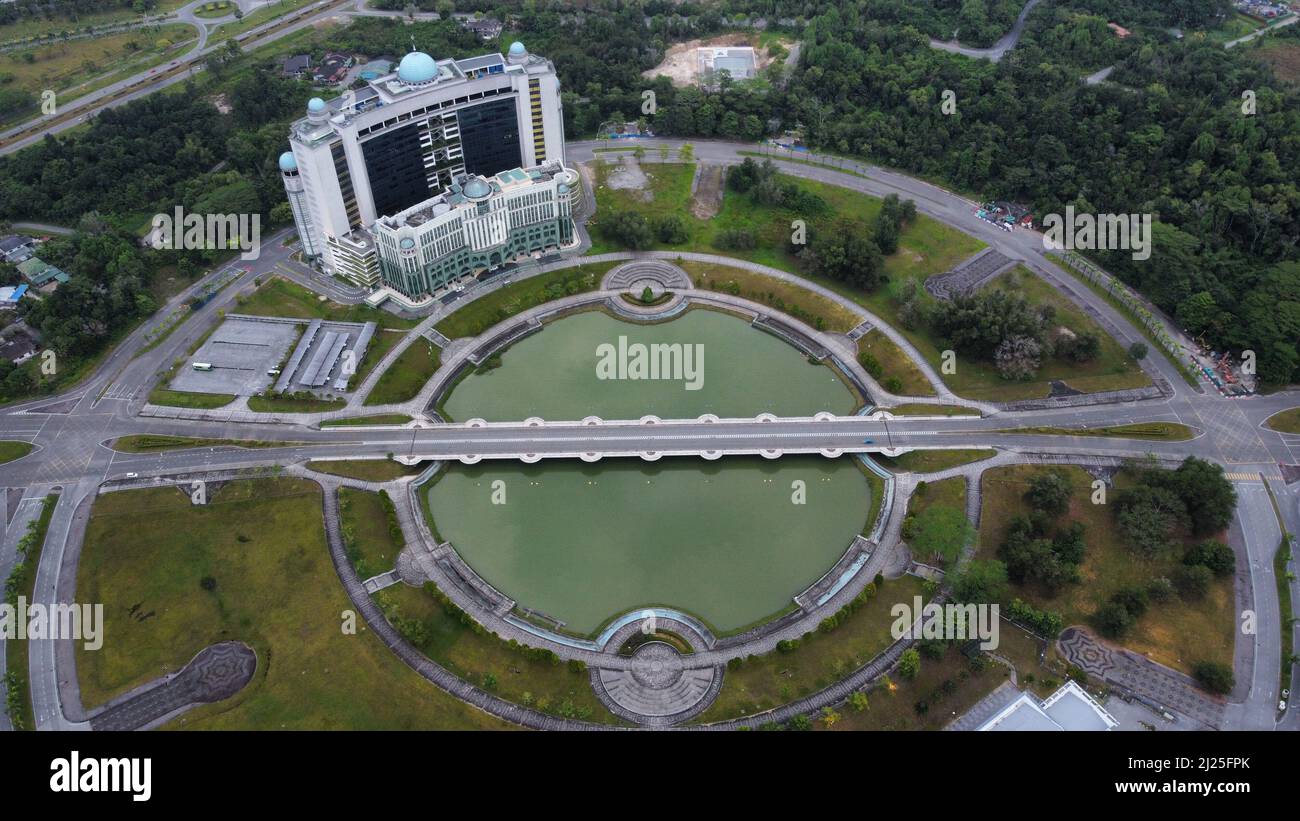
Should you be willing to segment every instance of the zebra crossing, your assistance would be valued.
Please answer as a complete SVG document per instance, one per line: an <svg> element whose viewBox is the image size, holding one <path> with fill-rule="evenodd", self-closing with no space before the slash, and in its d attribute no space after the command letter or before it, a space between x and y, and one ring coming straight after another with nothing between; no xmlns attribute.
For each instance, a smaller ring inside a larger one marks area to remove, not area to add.
<svg viewBox="0 0 1300 821"><path fill-rule="evenodd" d="M1239 472L1225 472L1225 477L1231 481L1246 481L1253 482L1269 480L1282 482L1283 478L1280 472L1273 473L1249 472L1251 471Z"/></svg>

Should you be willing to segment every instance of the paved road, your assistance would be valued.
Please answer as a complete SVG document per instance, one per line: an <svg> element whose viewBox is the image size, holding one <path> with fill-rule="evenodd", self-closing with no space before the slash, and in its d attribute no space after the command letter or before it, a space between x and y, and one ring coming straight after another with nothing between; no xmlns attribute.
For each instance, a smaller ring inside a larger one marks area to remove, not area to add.
<svg viewBox="0 0 1300 821"><path fill-rule="evenodd" d="M1243 43L1248 42L1282 28L1293 25L1300 20L1300 16L1294 14L1289 17L1224 44L1224 48L1231 48Z"/></svg>
<svg viewBox="0 0 1300 821"><path fill-rule="evenodd" d="M978 59L987 59L997 63L1005 54L1016 46L1023 33L1028 15L1041 0L1028 0L1016 20L1011 30L989 48L978 48L962 46L958 41L941 41L931 37L930 45L934 48Z"/></svg>
<svg viewBox="0 0 1300 821"><path fill-rule="evenodd" d="M1282 536L1267 487L1259 482L1239 482L1235 484L1238 495L1238 514L1229 535L1234 542L1244 541L1250 607L1257 615L1257 633L1253 636L1238 636L1238 645L1253 645L1254 651L1248 678L1238 681L1238 690L1246 690L1244 701L1229 704L1225 713L1226 728L1250 730L1274 730L1276 708L1279 698L1280 647L1281 633L1279 605L1272 560ZM1238 667L1238 678L1242 679L1243 671Z"/></svg>

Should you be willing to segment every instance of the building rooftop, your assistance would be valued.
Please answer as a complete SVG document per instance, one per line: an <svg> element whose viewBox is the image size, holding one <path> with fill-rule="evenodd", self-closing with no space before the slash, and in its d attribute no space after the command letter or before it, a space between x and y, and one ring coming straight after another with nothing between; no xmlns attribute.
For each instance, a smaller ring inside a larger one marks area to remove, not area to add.
<svg viewBox="0 0 1300 821"><path fill-rule="evenodd" d="M292 75L296 75L310 68L310 56L306 54L287 56L282 65L283 73L287 76Z"/></svg>
<svg viewBox="0 0 1300 821"><path fill-rule="evenodd" d="M54 280L60 283L67 282L69 278L67 274L58 268L45 262L36 256L17 264L18 269L34 286L41 287Z"/></svg>
<svg viewBox="0 0 1300 821"><path fill-rule="evenodd" d="M450 59L436 60L424 52L411 52L403 57L396 70L379 76L362 76L367 84L359 89L345 93L327 103L320 98L313 98L308 105L308 117L295 122L292 131L294 137L308 144L327 138L338 128L346 128L359 115L431 90L448 88L489 75L519 73L527 74L552 70L550 62L544 58L530 54L519 44L519 49L511 52L508 58L496 52L458 60Z"/></svg>
<svg viewBox="0 0 1300 821"><path fill-rule="evenodd" d="M420 203L396 214L382 218L378 223L388 228L399 228L405 226L417 227L458 207L468 205L474 200L536 182L545 182L558 178L562 184L574 182L577 174L556 163L526 170L519 168L508 170L489 178L479 176L461 175L455 178L444 193Z"/></svg>
<svg viewBox="0 0 1300 821"><path fill-rule="evenodd" d="M411 84L425 84L433 81L439 76L439 69L437 64L431 56L423 52L413 51L402 57L397 70L397 77L402 83Z"/></svg>
<svg viewBox="0 0 1300 821"><path fill-rule="evenodd" d="M11 235L0 238L0 254L6 254L21 247L32 245L34 241L30 237L14 235Z"/></svg>
<svg viewBox="0 0 1300 821"><path fill-rule="evenodd" d="M1082 687L1073 681L1068 682L1041 703L1031 692L1024 692L999 712L980 726L979 731L1107 731L1118 724Z"/></svg>

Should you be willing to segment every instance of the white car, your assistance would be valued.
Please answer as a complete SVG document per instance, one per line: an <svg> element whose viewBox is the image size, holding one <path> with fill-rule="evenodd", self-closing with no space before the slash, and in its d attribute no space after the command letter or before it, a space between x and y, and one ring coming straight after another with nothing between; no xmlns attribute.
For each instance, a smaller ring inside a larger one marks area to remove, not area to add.
<svg viewBox="0 0 1300 821"><path fill-rule="evenodd" d="M139 474L134 472L128 472L125 476L125 478L130 479L134 479L139 477Z"/></svg>

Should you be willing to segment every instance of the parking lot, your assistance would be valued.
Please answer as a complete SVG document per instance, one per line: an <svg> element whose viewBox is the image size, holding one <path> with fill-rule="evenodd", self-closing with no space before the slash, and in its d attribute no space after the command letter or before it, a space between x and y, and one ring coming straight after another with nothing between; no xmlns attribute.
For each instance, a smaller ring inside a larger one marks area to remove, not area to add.
<svg viewBox="0 0 1300 821"><path fill-rule="evenodd" d="M186 360L171 380L169 388L179 391L220 394L253 395L273 384L276 378L266 372L278 366L301 334L303 325L290 321L265 321L232 317L227 319L198 350ZM194 363L207 363L213 367L210 371L195 370Z"/></svg>

